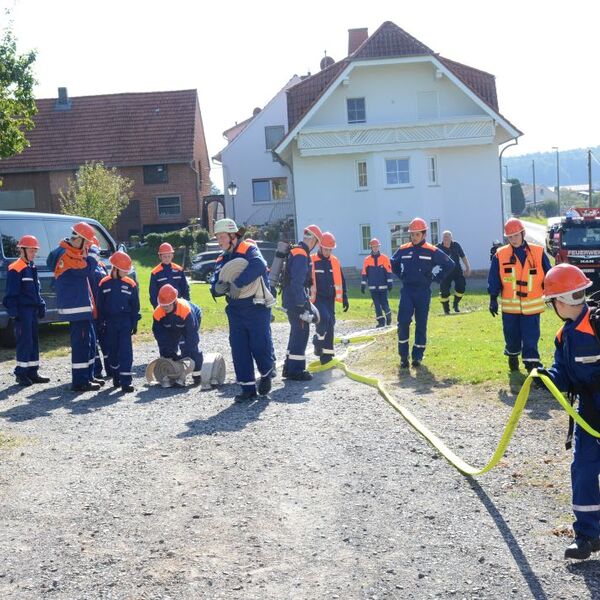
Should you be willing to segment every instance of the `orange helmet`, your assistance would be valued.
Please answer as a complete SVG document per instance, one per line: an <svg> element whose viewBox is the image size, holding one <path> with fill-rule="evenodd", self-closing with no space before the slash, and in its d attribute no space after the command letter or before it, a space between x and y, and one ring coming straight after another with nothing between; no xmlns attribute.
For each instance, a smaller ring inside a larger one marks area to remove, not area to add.
<svg viewBox="0 0 600 600"><path fill-rule="evenodd" d="M336 246L336 241L335 237L332 233L328 232L324 232L321 239L320 244L321 248L329 249L333 250Z"/></svg>
<svg viewBox="0 0 600 600"><path fill-rule="evenodd" d="M18 247L21 248L31 248L40 249L40 244L36 237L32 235L25 235L19 240Z"/></svg>
<svg viewBox="0 0 600 600"><path fill-rule="evenodd" d="M158 301L159 305L163 306L167 306L173 303L177 300L178 292L171 284L167 284L160 288L158 295Z"/></svg>
<svg viewBox="0 0 600 600"><path fill-rule="evenodd" d="M159 246L158 253L159 255L167 253L174 253L174 249L170 243L163 243Z"/></svg>
<svg viewBox="0 0 600 600"><path fill-rule="evenodd" d="M525 225L520 219L516 218L511 218L507 220L504 226L504 232L505 236L510 236L521 232L525 233Z"/></svg>
<svg viewBox="0 0 600 600"><path fill-rule="evenodd" d="M369 242L369 246L376 245L381 245L380 241L376 238L372 238Z"/></svg>
<svg viewBox="0 0 600 600"><path fill-rule="evenodd" d="M314 237L318 240L319 244L321 242L322 234L321 229L316 225L312 224L304 228L303 234L306 235L310 235Z"/></svg>
<svg viewBox="0 0 600 600"><path fill-rule="evenodd" d="M424 219L417 217L412 220L409 225L408 230L410 232L426 232L428 228L426 221Z"/></svg>
<svg viewBox="0 0 600 600"><path fill-rule="evenodd" d="M118 269L125 271L129 273L132 267L132 262L130 257L126 253L121 251L117 251L110 257L109 261L112 266Z"/></svg>
<svg viewBox="0 0 600 600"><path fill-rule="evenodd" d="M86 242L92 243L95 236L94 230L92 226L85 222L80 222L73 225L72 229L76 236L83 238Z"/></svg>
<svg viewBox="0 0 600 600"><path fill-rule="evenodd" d="M578 298L574 298L572 294L584 290L593 285L592 281L576 266L566 263L562 263L551 268L547 273L544 280L544 300L556 298L565 303L571 305L577 305L584 302L585 297Z"/></svg>

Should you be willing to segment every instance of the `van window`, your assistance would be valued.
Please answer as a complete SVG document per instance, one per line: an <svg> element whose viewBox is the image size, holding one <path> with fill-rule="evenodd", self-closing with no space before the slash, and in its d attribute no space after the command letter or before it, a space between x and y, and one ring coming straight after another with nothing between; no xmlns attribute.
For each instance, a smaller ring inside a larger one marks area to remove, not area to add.
<svg viewBox="0 0 600 600"><path fill-rule="evenodd" d="M40 258L47 258L50 249L45 229L42 221L23 219L6 219L0 221L0 231L4 258L18 258L20 255L17 246L18 242L23 235L34 235L40 243L40 249L37 256Z"/></svg>
<svg viewBox="0 0 600 600"><path fill-rule="evenodd" d="M52 249L56 248L63 239L70 237L72 229L71 229L75 222L52 219L47 219L44 223L46 230L49 243Z"/></svg>
<svg viewBox="0 0 600 600"><path fill-rule="evenodd" d="M101 252L101 256L105 256L107 257L111 255L113 251L112 245L107 238L103 232L103 231L99 229L94 223L91 224L95 231L95 234L98 239L100 246Z"/></svg>

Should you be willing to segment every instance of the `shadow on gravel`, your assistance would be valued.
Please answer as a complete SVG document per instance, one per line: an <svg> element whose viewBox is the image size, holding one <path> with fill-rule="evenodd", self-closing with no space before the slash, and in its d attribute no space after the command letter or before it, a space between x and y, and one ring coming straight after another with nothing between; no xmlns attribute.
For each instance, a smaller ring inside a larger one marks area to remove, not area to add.
<svg viewBox="0 0 600 600"><path fill-rule="evenodd" d="M562 410L560 406L548 390L537 390L532 386L529 399L525 407L526 414L531 418L537 420L547 420L551 418L551 410L558 409ZM509 373L509 391L503 389L498 392L498 396L501 402L511 407L514 406L517 396L526 378L525 374L518 372Z"/></svg>
<svg viewBox="0 0 600 600"><path fill-rule="evenodd" d="M432 371L426 365L422 364L417 368L403 369L398 369L398 384L394 382L396 386L426 394L435 392L436 389L444 388L453 386L457 384L458 380L450 378L446 378L438 380Z"/></svg>
<svg viewBox="0 0 600 600"><path fill-rule="evenodd" d="M237 403L233 402L220 412L204 420L198 419L185 423L189 430L179 433L176 437L180 439L203 435L211 435L217 432L233 432L243 430L249 423L258 419L260 415L266 408L269 402L269 396L258 396L256 400L250 403ZM228 394L230 398L234 394Z"/></svg>
<svg viewBox="0 0 600 600"><path fill-rule="evenodd" d="M486 493L475 479L467 476L466 479L490 515L508 547L520 571L528 586L533 597L537 600L547 600L548 598L543 588L539 579L533 570L507 523L500 512Z"/></svg>
<svg viewBox="0 0 600 600"><path fill-rule="evenodd" d="M135 404L143 404L148 403L168 397L178 396L176 395L186 394L191 390L196 389L192 386L187 386L183 388L177 388L173 387L169 388L164 388L157 384L158 385L146 385L137 392L136 397Z"/></svg>
<svg viewBox="0 0 600 600"><path fill-rule="evenodd" d="M29 402L15 406L7 410L0 412L0 418L15 422L20 422L42 417L50 416L51 412L62 408L68 410L73 414L89 414L119 401L122 395L118 389L110 388L101 390L83 399L78 399L79 395L70 391L70 384L47 388L40 388L28 397Z"/></svg>
<svg viewBox="0 0 600 600"><path fill-rule="evenodd" d="M579 562L574 562L567 565L567 570L574 575L582 577L590 592L590 600L600 600L600 560L595 559L593 560L587 560Z"/></svg>

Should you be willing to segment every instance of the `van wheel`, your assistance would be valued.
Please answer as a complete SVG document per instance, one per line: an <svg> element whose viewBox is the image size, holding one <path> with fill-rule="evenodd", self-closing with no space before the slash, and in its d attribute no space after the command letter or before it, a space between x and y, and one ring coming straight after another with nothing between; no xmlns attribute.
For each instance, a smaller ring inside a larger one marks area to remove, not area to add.
<svg viewBox="0 0 600 600"><path fill-rule="evenodd" d="M214 269L210 269L204 272L203 279L205 282L210 284L211 280L212 277L214 273Z"/></svg>
<svg viewBox="0 0 600 600"><path fill-rule="evenodd" d="M16 341L14 329L14 321L10 318L5 328L0 329L0 345L4 347L10 348L14 348L16 345Z"/></svg>

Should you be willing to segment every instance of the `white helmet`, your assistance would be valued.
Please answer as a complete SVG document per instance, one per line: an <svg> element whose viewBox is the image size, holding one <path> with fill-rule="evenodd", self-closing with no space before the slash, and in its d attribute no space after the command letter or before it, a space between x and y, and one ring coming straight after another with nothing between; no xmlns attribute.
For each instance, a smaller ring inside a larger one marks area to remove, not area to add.
<svg viewBox="0 0 600 600"><path fill-rule="evenodd" d="M233 219L225 218L219 220L215 222L214 229L214 234L225 233L234 234L239 231L238 227Z"/></svg>

